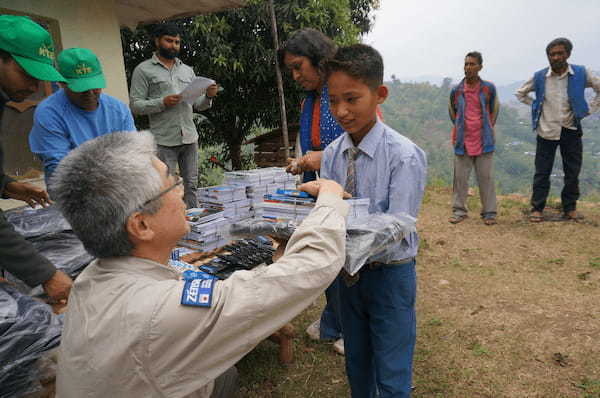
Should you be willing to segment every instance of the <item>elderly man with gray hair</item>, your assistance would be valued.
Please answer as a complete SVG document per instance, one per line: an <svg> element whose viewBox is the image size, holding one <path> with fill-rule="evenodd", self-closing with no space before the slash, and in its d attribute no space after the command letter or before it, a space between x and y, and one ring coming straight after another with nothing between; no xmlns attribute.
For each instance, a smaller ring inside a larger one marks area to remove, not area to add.
<svg viewBox="0 0 600 398"><path fill-rule="evenodd" d="M199 279L187 281L168 265L170 254L176 243L188 230L180 178L169 174L167 166L156 157L156 145L150 132L112 133L87 141L63 159L53 176L51 194L87 250L98 258L78 277L72 290L61 344L57 377L57 396L64 397L229 397L235 394L237 377L234 364L257 344L297 315L320 295L340 271L345 257L345 218L349 207L342 199L343 190L336 182L325 180L308 183L300 188L319 196L315 208L287 243L284 255L272 265L249 271L238 271L226 280Z"/></svg>
<svg viewBox="0 0 600 398"><path fill-rule="evenodd" d="M561 203L564 219L571 220L581 219L575 207L580 196L579 177L583 162L582 120L590 114L600 110L600 79L588 67L568 63L573 47L571 41L566 38L558 38L551 41L545 48L549 66L538 71L514 93L518 100L531 106L532 127L536 135L535 170L532 188L530 222L544 222L544 212L551 184L551 177L557 148L560 149L564 174L564 184L561 194ZM589 105L584 91L588 87L593 89L596 94ZM535 92L535 98L530 97L529 92Z"/></svg>

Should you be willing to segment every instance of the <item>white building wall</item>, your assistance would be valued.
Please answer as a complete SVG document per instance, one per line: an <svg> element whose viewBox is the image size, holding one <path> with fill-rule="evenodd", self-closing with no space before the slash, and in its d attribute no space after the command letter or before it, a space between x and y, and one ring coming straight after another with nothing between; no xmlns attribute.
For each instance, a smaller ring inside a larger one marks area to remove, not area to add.
<svg viewBox="0 0 600 398"><path fill-rule="evenodd" d="M98 57L102 65L107 82L107 86L104 92L117 98L128 104L128 90L125 73L123 54L120 37L119 23L115 11L115 0L89 1L67 0L0 0L0 8L9 10L19 13L30 14L57 20L59 25L61 41L63 49L74 47L82 47L91 49Z"/></svg>

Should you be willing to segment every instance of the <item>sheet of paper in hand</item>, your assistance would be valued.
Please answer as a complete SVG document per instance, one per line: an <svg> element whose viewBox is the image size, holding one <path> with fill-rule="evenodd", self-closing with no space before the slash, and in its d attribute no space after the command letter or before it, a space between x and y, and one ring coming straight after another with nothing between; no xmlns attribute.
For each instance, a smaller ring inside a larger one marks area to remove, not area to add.
<svg viewBox="0 0 600 398"><path fill-rule="evenodd" d="M182 100L190 105L192 105L197 98L206 93L207 88L211 85L217 83L213 80L205 77L197 77L188 84L188 86L179 94L182 96Z"/></svg>

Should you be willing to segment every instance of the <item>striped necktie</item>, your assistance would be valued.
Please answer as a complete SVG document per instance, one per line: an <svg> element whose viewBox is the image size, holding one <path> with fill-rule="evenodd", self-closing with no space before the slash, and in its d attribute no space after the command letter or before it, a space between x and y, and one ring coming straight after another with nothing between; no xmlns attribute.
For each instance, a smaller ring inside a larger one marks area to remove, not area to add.
<svg viewBox="0 0 600 398"><path fill-rule="evenodd" d="M347 176L345 186L345 191L349 193L354 197L357 194L356 189L356 160L360 151L357 147L353 146L347 149L347 157L348 155L347 164Z"/></svg>
<svg viewBox="0 0 600 398"><path fill-rule="evenodd" d="M360 151L355 145L347 149L347 174L346 181L344 189L354 197L356 196L356 159ZM344 269L342 269L341 274L346 285L346 286L350 287L354 285L359 279L359 274L351 275Z"/></svg>

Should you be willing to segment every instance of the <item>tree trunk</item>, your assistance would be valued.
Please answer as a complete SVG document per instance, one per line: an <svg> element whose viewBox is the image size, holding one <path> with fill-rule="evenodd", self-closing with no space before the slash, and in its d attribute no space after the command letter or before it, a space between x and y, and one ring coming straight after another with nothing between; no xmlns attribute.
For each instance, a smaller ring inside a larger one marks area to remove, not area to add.
<svg viewBox="0 0 600 398"><path fill-rule="evenodd" d="M241 144L239 141L237 142L230 142L228 146L229 146L230 154L232 165L232 169L235 170L241 170L242 168Z"/></svg>
<svg viewBox="0 0 600 398"><path fill-rule="evenodd" d="M281 126L285 151L285 157L286 159L290 157L289 149L290 149L288 134L287 117L286 113L285 100L281 71L278 57L275 55L275 63L276 77L278 92L278 96L280 108ZM271 28L274 45L274 53L278 55L279 46L276 17L273 0L269 0L268 6L271 19Z"/></svg>

